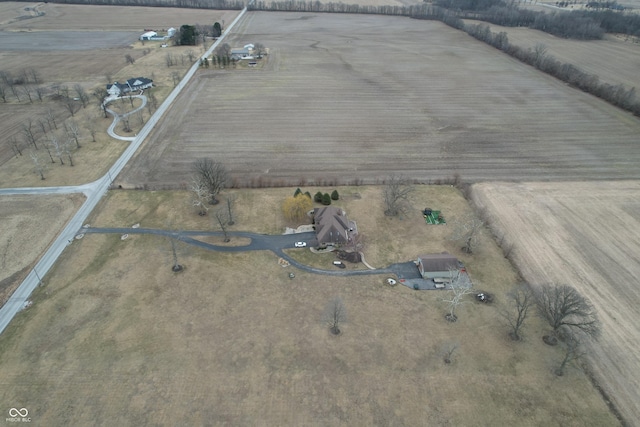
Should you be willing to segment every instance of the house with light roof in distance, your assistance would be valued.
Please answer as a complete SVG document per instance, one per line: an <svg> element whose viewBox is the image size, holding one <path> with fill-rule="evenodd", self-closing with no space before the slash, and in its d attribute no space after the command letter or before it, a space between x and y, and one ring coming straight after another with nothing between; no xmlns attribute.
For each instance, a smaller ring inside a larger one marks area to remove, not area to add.
<svg viewBox="0 0 640 427"><path fill-rule="evenodd" d="M137 78L132 78L123 83L114 82L114 84L108 84L106 87L108 93L112 96L121 96L127 93L141 91L145 89L153 87L153 80L147 78L141 77L135 77Z"/></svg>

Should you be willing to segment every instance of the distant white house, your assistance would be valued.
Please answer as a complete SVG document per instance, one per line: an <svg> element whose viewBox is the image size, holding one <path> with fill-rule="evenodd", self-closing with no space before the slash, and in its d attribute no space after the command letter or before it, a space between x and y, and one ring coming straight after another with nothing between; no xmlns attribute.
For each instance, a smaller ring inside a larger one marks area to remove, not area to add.
<svg viewBox="0 0 640 427"><path fill-rule="evenodd" d="M252 43L244 45L244 49L253 50L255 48L254 44L250 44Z"/></svg>
<svg viewBox="0 0 640 427"><path fill-rule="evenodd" d="M113 96L120 96L127 93L142 90L153 87L153 80L142 77L139 77L130 79L123 83L114 82L114 84L108 84L106 87L109 94Z"/></svg>
<svg viewBox="0 0 640 427"><path fill-rule="evenodd" d="M246 59L253 59L253 57L249 49L245 47L246 48L241 48L231 49L231 59L239 60Z"/></svg>
<svg viewBox="0 0 640 427"><path fill-rule="evenodd" d="M170 38L174 36L176 32L176 29L172 27L167 30L167 36Z"/></svg>
<svg viewBox="0 0 640 427"><path fill-rule="evenodd" d="M141 41L146 41L151 40L154 38L158 37L158 36L157 32L153 31L149 31L141 35L140 38Z"/></svg>

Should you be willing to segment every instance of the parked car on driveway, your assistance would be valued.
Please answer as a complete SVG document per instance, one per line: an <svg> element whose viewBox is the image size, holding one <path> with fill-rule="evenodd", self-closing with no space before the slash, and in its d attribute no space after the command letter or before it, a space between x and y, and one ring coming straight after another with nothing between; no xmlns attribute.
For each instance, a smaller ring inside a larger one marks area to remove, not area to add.
<svg viewBox="0 0 640 427"><path fill-rule="evenodd" d="M295 242L294 246L297 248L299 248L306 247L308 243L300 241L299 242Z"/></svg>

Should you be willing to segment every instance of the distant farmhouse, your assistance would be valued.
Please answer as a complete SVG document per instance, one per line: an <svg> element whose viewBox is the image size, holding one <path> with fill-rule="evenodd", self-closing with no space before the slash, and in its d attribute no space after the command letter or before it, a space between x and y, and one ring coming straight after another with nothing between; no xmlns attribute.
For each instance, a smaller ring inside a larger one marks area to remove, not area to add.
<svg viewBox="0 0 640 427"><path fill-rule="evenodd" d="M251 55L251 51L246 47L242 48L239 48L231 49L231 59L238 60L249 59L253 59L253 56Z"/></svg>
<svg viewBox="0 0 640 427"><path fill-rule="evenodd" d="M159 36L157 32L153 31L148 31L141 35L139 39L141 40L139 41L163 41L168 39L174 36L176 32L176 29L172 27L167 30L167 35L165 36Z"/></svg>
<svg viewBox="0 0 640 427"><path fill-rule="evenodd" d="M139 77L130 79L123 83L114 82L114 84L108 84L106 87L109 94L113 96L120 96L127 93L131 92L140 91L149 88L153 87L153 80L142 77Z"/></svg>
<svg viewBox="0 0 640 427"><path fill-rule="evenodd" d="M316 236L319 247L325 247L329 245L338 245L347 243L350 239L349 233L354 230L355 224L347 218L346 213L341 209L336 207L328 206L327 207L315 208L313 221L314 221Z"/></svg>

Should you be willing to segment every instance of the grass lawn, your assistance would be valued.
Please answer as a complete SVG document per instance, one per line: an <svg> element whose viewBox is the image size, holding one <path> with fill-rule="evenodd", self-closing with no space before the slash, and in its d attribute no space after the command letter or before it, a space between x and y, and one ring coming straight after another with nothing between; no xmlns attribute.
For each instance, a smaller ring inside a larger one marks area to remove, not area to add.
<svg viewBox="0 0 640 427"><path fill-rule="evenodd" d="M380 276L341 278L314 275L278 265L276 256L267 252L224 254L192 248L180 255L186 271L172 274L169 245L160 237L139 235L121 241L118 235L88 235L71 245L33 297L34 305L17 316L0 338L0 401L28 408L33 421L50 425L131 424L303 425L614 425L618 423L582 371L573 366L562 379L551 372L563 357L559 348L545 346L540 338L546 327L536 318L530 319L524 342L511 343L497 311L504 303L504 294L517 276L485 233L478 253L465 261L473 278L497 297L493 306L470 302L459 309L459 322L446 323L442 292L385 286ZM469 210L460 194L451 187L419 187L413 196L417 211L401 220L383 217L378 187L340 188L343 199L339 203L368 237L366 255L374 265L413 258L419 253L448 250L455 252L456 244L445 240L448 226L426 226L420 212L423 200L442 209L449 221ZM101 204L91 226L124 225L161 226L169 214L187 229L203 228L211 222L183 204L188 197L179 192L112 191ZM294 188L237 192L237 229L263 231L284 225L278 206ZM330 298L340 295L350 317L338 337L331 335L321 315ZM443 364L443 348L452 343L459 343L452 365ZM261 212L269 212L274 221L266 222ZM247 208L263 202L260 211ZM294 280L286 275L295 270Z"/></svg>

